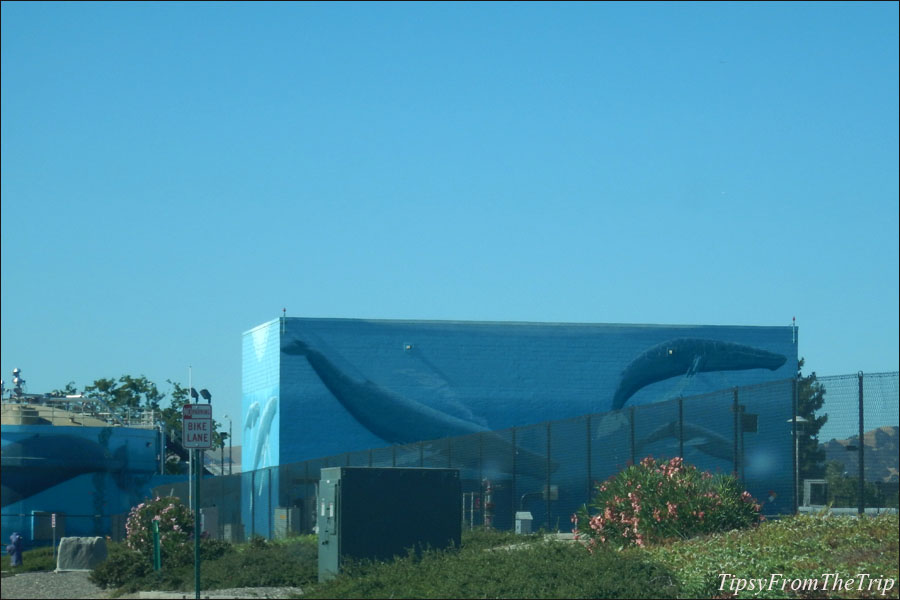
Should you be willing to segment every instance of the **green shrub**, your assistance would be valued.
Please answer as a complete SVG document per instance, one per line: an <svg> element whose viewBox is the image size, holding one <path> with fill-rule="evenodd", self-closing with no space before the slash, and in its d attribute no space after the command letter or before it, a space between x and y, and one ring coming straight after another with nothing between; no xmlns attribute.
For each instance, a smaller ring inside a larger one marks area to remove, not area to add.
<svg viewBox="0 0 900 600"><path fill-rule="evenodd" d="M119 588L126 587L129 592L138 591L145 578L153 572L152 565L143 555L120 544L108 544L108 555L106 560L94 568L89 577L92 582L103 588Z"/></svg>
<svg viewBox="0 0 900 600"><path fill-rule="evenodd" d="M510 531L504 531L489 529L483 529L479 528L462 532L461 541L462 545L466 550L485 549L522 543L529 540L533 541L539 539L538 534L523 535Z"/></svg>
<svg viewBox="0 0 900 600"><path fill-rule="evenodd" d="M592 551L602 544L611 544L618 547L656 543L745 527L761 521L760 506L740 485L734 477L701 473L696 467L684 464L682 459L677 457L665 462L658 463L651 457L647 457L640 464L631 466L597 486L597 492L590 506L592 513L585 507L572 517L575 535L588 541L588 549Z"/></svg>
<svg viewBox="0 0 900 600"><path fill-rule="evenodd" d="M261 537L260 540L251 540L250 546L241 552L228 552L218 559L204 563L201 573L201 584L204 589L268 586L304 586L316 580L318 575L317 544L304 539L295 542L279 543L266 542Z"/></svg>
<svg viewBox="0 0 900 600"><path fill-rule="evenodd" d="M338 578L304 591L304 598L384 598L388 597L419 598L642 598L674 597L678 583L667 568L650 562L639 552L597 552L590 556L579 544L543 541L529 536L525 545L501 546L490 549L484 548L485 536L474 547L464 544L461 550L426 551L418 558L413 553L390 562L359 562L347 564ZM523 542L523 536L519 536L516 541Z"/></svg>
<svg viewBox="0 0 900 600"><path fill-rule="evenodd" d="M132 509L126 523L127 538L126 543L129 549L139 553L152 565L153 537L152 522L157 521L159 526L161 559L163 564L178 565L192 560L193 545L189 543L194 532L194 521L192 512L176 497L159 497L142 503Z"/></svg>

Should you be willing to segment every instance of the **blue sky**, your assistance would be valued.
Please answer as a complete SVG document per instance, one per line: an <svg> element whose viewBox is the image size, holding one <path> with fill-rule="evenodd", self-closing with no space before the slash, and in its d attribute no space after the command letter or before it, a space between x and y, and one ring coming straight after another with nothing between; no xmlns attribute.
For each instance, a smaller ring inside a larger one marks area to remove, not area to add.
<svg viewBox="0 0 900 600"><path fill-rule="evenodd" d="M195 386L212 390L217 417L240 414L240 334L287 311L287 316L685 324L788 325L796 315L806 369L829 375L898 370L898 3L505 4L71 3L2 2L2 375L21 367L31 393L128 374L186 382L191 364Z"/></svg>

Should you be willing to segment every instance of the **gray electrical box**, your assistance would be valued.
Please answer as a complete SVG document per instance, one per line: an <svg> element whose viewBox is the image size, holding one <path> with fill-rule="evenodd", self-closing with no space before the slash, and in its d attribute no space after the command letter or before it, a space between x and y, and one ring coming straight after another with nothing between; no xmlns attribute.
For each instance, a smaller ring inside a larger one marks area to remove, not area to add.
<svg viewBox="0 0 900 600"><path fill-rule="evenodd" d="M294 507L278 507L274 509L274 537L277 539L284 539L300 533L300 507Z"/></svg>
<svg viewBox="0 0 900 600"><path fill-rule="evenodd" d="M319 581L327 580L338 574L342 559L389 560L395 556L405 556L410 549L459 547L461 534L461 486L458 469L334 467L322 469L318 497L317 518L319 549L318 555Z"/></svg>

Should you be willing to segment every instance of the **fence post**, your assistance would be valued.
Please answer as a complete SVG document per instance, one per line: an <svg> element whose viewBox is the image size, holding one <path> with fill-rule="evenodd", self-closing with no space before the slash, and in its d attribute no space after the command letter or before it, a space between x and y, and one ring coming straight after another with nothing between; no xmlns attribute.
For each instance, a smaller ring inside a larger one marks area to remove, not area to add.
<svg viewBox="0 0 900 600"><path fill-rule="evenodd" d="M548 421L546 425L547 430L546 435L547 435L546 448L547 455L546 466L546 501L545 499L547 522L547 530L551 531L551 469L551 422Z"/></svg>
<svg viewBox="0 0 900 600"><path fill-rule="evenodd" d="M251 540L255 535L255 504L256 506L255 497L256 493L255 488L255 476L256 470L252 470L251 473L250 492L251 496L250 517L250 534Z"/></svg>
<svg viewBox="0 0 900 600"><path fill-rule="evenodd" d="M420 441L418 445L419 447L419 453L420 465L419 463L420 468L424 467L424 442Z"/></svg>
<svg viewBox="0 0 900 600"><path fill-rule="evenodd" d="M448 437L447 440L447 468L452 468L452 438Z"/></svg>
<svg viewBox="0 0 900 600"><path fill-rule="evenodd" d="M587 453L586 451L587 467L587 500L586 504L590 504L593 488L592 473L592 466L591 459L592 461L591 434L591 415L587 415L586 421Z"/></svg>
<svg viewBox="0 0 900 600"><path fill-rule="evenodd" d="M635 407L633 406L629 408L630 434L630 459L631 465L635 465L635 452L636 454L635 445Z"/></svg>
<svg viewBox="0 0 900 600"><path fill-rule="evenodd" d="M739 466L739 423L740 417L738 399L738 387L733 387L733 401L732 408L734 425L733 442L733 477L738 478L740 473Z"/></svg>
<svg viewBox="0 0 900 600"><path fill-rule="evenodd" d="M517 450L518 452L516 437L516 429L514 426L511 430L512 438L511 450L512 454L512 468L511 489L512 519L513 517L512 525L514 529L514 523L515 513L518 509L518 504L516 501L517 461Z"/></svg>
<svg viewBox="0 0 900 600"><path fill-rule="evenodd" d="M678 401L678 412L679 434L679 457L684 458L684 448L683 443L684 439L683 430L683 397L679 396Z"/></svg>
<svg viewBox="0 0 900 600"><path fill-rule="evenodd" d="M797 422L798 416L798 397L799 391L798 378L794 378L792 382L793 391L792 414L792 450L791 454L792 458L793 492L793 513L798 515L799 509L799 449L798 426Z"/></svg>
<svg viewBox="0 0 900 600"><path fill-rule="evenodd" d="M268 530L267 539L274 539L273 521L274 515L273 516L272 495L272 489L273 469L276 467L270 467L268 470L267 484L268 506Z"/></svg>
<svg viewBox="0 0 900 600"><path fill-rule="evenodd" d="M479 468L479 481L483 487L483 478L484 480L483 471L483 432L478 432L478 444L479 458L478 462Z"/></svg>
<svg viewBox="0 0 900 600"><path fill-rule="evenodd" d="M862 371L858 371L858 376L858 433L859 437L858 446L859 458L858 475L859 479L858 484L858 514L865 514L865 500L864 496L865 488L864 461L864 398L863 385L864 375Z"/></svg>

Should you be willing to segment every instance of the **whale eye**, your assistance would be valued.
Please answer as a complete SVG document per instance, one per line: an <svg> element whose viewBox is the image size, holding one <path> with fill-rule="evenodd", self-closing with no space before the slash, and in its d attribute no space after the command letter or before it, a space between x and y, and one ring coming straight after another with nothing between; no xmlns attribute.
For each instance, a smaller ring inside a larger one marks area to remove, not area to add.
<svg viewBox="0 0 900 600"><path fill-rule="evenodd" d="M674 350L670 348L669 350L668 348L668 354L670 355L674 354Z"/></svg>

